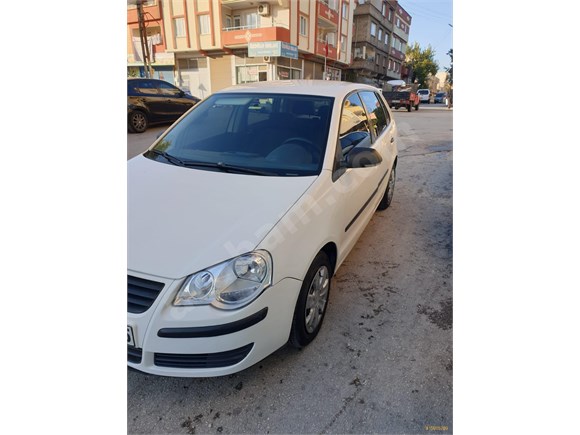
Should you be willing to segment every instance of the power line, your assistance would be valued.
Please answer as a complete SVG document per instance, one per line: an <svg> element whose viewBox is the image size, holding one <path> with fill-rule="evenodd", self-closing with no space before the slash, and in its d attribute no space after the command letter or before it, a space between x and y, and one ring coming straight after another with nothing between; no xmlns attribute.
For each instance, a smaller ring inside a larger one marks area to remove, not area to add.
<svg viewBox="0 0 580 435"><path fill-rule="evenodd" d="M430 9L423 6L410 1L411 0L407 0L407 2L420 11L424 13L439 17L440 18L452 19L452 17L445 13L441 13L441 12Z"/></svg>

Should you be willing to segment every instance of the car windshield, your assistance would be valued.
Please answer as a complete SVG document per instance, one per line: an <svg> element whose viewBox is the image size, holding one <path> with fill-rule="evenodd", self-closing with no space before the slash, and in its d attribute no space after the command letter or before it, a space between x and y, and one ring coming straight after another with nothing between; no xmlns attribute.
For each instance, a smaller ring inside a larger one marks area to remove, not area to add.
<svg viewBox="0 0 580 435"><path fill-rule="evenodd" d="M437 93L436 95L437 97L441 97L445 95L445 93Z"/></svg>
<svg viewBox="0 0 580 435"><path fill-rule="evenodd" d="M248 174L282 176L307 176L320 174L327 141L331 115L334 98L308 95L235 93L221 93L212 95L200 103L150 150L145 153L146 157L166 163L206 170L216 170Z"/></svg>
<svg viewBox="0 0 580 435"><path fill-rule="evenodd" d="M425 94L429 93L428 92L428 90L418 90L418 93L422 95Z"/></svg>

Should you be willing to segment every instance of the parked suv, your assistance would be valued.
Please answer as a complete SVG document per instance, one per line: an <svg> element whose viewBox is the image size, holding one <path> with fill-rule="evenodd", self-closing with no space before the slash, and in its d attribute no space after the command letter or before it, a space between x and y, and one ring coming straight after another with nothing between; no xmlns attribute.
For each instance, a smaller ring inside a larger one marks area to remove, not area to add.
<svg viewBox="0 0 580 435"><path fill-rule="evenodd" d="M200 100L186 93L180 89L165 81L156 79L132 78L128 80L128 131L135 133L141 133L145 131L149 125L159 123L169 123L176 120Z"/></svg>
<svg viewBox="0 0 580 435"><path fill-rule="evenodd" d="M430 102L430 93L429 89L419 89L417 92L418 96L419 94L420 101L421 103L425 103L429 104Z"/></svg>

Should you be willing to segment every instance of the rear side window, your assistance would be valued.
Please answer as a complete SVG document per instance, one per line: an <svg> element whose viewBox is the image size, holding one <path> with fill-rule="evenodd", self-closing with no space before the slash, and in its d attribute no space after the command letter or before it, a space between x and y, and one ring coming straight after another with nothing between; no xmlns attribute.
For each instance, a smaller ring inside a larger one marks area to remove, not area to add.
<svg viewBox="0 0 580 435"><path fill-rule="evenodd" d="M162 82L155 82L160 94L168 96L179 96L181 95L181 91L177 88L168 83Z"/></svg>
<svg viewBox="0 0 580 435"><path fill-rule="evenodd" d="M133 89L134 93L148 95L158 95L158 91L152 82L148 80L140 80L133 82L129 82L129 87Z"/></svg>

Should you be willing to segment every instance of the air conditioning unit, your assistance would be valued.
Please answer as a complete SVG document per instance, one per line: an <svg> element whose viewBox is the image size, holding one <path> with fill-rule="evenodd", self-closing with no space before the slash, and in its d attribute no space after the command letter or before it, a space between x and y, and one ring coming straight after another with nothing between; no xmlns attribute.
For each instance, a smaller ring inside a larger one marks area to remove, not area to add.
<svg viewBox="0 0 580 435"><path fill-rule="evenodd" d="M270 5L268 4L262 3L264 4L259 4L257 11L260 16L269 16L270 14Z"/></svg>
<svg viewBox="0 0 580 435"><path fill-rule="evenodd" d="M270 63L272 60L271 56L263 56L263 62L268 63Z"/></svg>

